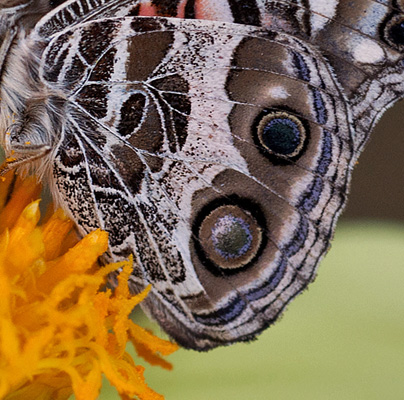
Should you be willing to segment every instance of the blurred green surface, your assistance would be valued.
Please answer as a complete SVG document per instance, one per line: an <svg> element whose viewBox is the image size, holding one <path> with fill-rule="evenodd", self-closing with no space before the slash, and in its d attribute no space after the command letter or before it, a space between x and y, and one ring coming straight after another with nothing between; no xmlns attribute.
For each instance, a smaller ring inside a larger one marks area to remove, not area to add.
<svg viewBox="0 0 404 400"><path fill-rule="evenodd" d="M169 358L174 365L174 370L170 372L146 365L146 379L153 389L165 395L166 400L261 400L306 399L317 400L404 399L404 225L350 222L340 224L331 250L321 265L317 279L304 294L293 300L280 322L266 331L253 343L236 345L204 353L181 350ZM119 399L117 393L106 385L99 399Z"/></svg>

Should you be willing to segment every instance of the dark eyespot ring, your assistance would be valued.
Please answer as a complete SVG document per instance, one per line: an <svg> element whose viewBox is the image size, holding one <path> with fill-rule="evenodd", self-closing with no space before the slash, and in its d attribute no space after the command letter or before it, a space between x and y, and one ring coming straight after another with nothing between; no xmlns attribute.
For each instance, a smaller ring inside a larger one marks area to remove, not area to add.
<svg viewBox="0 0 404 400"><path fill-rule="evenodd" d="M237 205L229 204L219 204L204 215L197 227L197 243L203 259L207 260L208 264L219 270L230 272L235 272L242 268L247 266L257 255L263 243L263 239L262 228L253 215L247 210Z"/></svg>
<svg viewBox="0 0 404 400"><path fill-rule="evenodd" d="M296 116L284 111L270 111L262 116L258 123L256 134L260 147L267 152L276 156L289 159L297 156L302 152L306 138L306 130L302 122Z"/></svg>
<svg viewBox="0 0 404 400"><path fill-rule="evenodd" d="M404 50L404 16L400 14L391 17L391 19L385 24L383 34L384 40L394 48L398 50Z"/></svg>

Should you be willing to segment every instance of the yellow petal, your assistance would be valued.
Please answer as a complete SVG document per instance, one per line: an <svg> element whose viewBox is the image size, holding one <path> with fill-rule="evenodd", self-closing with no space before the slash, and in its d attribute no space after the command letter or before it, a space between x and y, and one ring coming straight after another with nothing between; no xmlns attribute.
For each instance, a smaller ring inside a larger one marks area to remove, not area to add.
<svg viewBox="0 0 404 400"><path fill-rule="evenodd" d="M0 233L7 227L11 227L17 220L26 206L32 201L38 198L41 188L37 183L36 178L30 177L23 180L17 177L14 190L9 200L2 210L0 214Z"/></svg>
<svg viewBox="0 0 404 400"><path fill-rule="evenodd" d="M149 289L135 296L131 295L128 284L133 267L132 261L111 264L101 269L96 263L99 257L108 249L108 234L99 230L93 232L74 245L75 237L71 222L59 210L38 227L39 215L38 200L28 204L31 197L35 198L39 190L34 180L17 180L12 194L13 182L7 177L0 185L0 215L3 231L0 235L0 291L2 298L0 305L0 397L9 400L67 400L74 391L77 400L89 400L98 398L102 375L106 376L117 389L122 399L159 400L164 399L146 385L143 374L144 368L136 365L125 349L129 338L141 352L143 357L165 367L170 365L159 356L174 350L176 346L164 341L160 341L148 332L138 328L129 318L130 311L146 296ZM111 289L101 290L109 273L117 273L118 268L123 270L117 279L118 287L114 293ZM7 190L7 195L1 194L1 190Z"/></svg>
<svg viewBox="0 0 404 400"><path fill-rule="evenodd" d="M69 220L61 209L59 209L54 213L42 227L43 233L43 239L45 246L45 259L50 260L54 259L60 255L63 244L68 234L73 228L73 223Z"/></svg>
<svg viewBox="0 0 404 400"><path fill-rule="evenodd" d="M56 283L62 280L73 273L83 273L91 269L99 257L107 250L108 244L108 237L107 233L100 230L96 230L85 237L65 254L58 259L52 262L49 262L49 268L37 281L37 288L44 293L50 293L50 288L54 287Z"/></svg>

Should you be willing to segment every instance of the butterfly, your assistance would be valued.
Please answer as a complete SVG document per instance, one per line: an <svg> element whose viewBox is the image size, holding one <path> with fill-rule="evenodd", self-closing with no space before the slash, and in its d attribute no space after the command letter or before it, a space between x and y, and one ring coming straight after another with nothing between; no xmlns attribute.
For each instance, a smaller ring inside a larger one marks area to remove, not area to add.
<svg viewBox="0 0 404 400"><path fill-rule="evenodd" d="M150 283L153 288L142 306L172 338L186 348L205 350L235 342L252 340L279 317L289 302L315 279L317 266L329 248L336 222L346 202L352 171L372 129L384 110L404 95L404 3L394 0L339 1L209 0L79 0L57 1L33 0L1 0L0 5L0 142L10 160L5 169L35 172L48 184L55 200L75 222L81 235L100 227L110 233L107 260L122 260L133 254L134 266L130 281L134 294Z"/></svg>

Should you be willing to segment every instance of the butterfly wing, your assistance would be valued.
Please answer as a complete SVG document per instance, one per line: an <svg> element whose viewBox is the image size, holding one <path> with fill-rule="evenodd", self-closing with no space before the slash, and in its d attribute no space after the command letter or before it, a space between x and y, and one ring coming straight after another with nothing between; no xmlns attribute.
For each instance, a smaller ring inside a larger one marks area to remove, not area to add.
<svg viewBox="0 0 404 400"><path fill-rule="evenodd" d="M313 47L294 37L260 28L215 22L158 18L127 17L123 18L105 18L83 22L52 36L42 56L40 78L50 90L63 91L65 120L58 145L54 148L51 180L54 193L84 233L100 227L110 232L110 259L120 259L133 253L136 260L131 284L136 292L150 282L153 288L145 303L146 308L168 333L184 346L202 350L240 340L249 340L275 320L290 300L313 280L317 264L328 248L336 220L344 205L353 159L353 140L349 122L350 116L337 83L325 60Z"/></svg>
<svg viewBox="0 0 404 400"><path fill-rule="evenodd" d="M356 151L361 152L374 126L385 110L402 97L404 90L403 62L404 40L404 4L400 1L317 1L301 2L286 0L281 2L277 0L219 1L213 0L173 1L168 3L164 0L141 0L130 8L127 2L120 8L112 7L112 10L105 10L105 15L128 12L132 15L150 15L223 21L256 26L287 33L315 46L326 58L337 77L338 82L346 97L346 102L351 105L352 123L356 145Z"/></svg>
<svg viewBox="0 0 404 400"><path fill-rule="evenodd" d="M184 346L201 350L253 338L279 316L286 305L314 279L316 267L329 246L336 221L344 205L352 167L381 111L403 95L402 10L398 2L281 2L274 1L222 2L216 9L212 0L189 2L139 1L69 0L45 16L27 36L24 12L13 17L22 35L9 36L2 46L2 95L0 123L8 153L34 161L40 157L39 172L50 171L48 179L57 200L68 211L83 234L101 226L110 233L109 259L117 260L134 253L135 263L131 283L134 293L150 282L154 286L144 305L165 330ZM140 13L201 18L197 20L137 17ZM9 114L16 120L10 127Z"/></svg>
<svg viewBox="0 0 404 400"><path fill-rule="evenodd" d="M387 1L383 2L346 2L339 4L335 11L335 15L327 21L323 28L314 35L314 42L328 58L343 88L352 110L352 125L355 132L355 147L357 152L361 151L367 141L374 126L386 109L403 97L404 89L404 23L404 2ZM339 40L330 40L329 37L337 37Z"/></svg>

